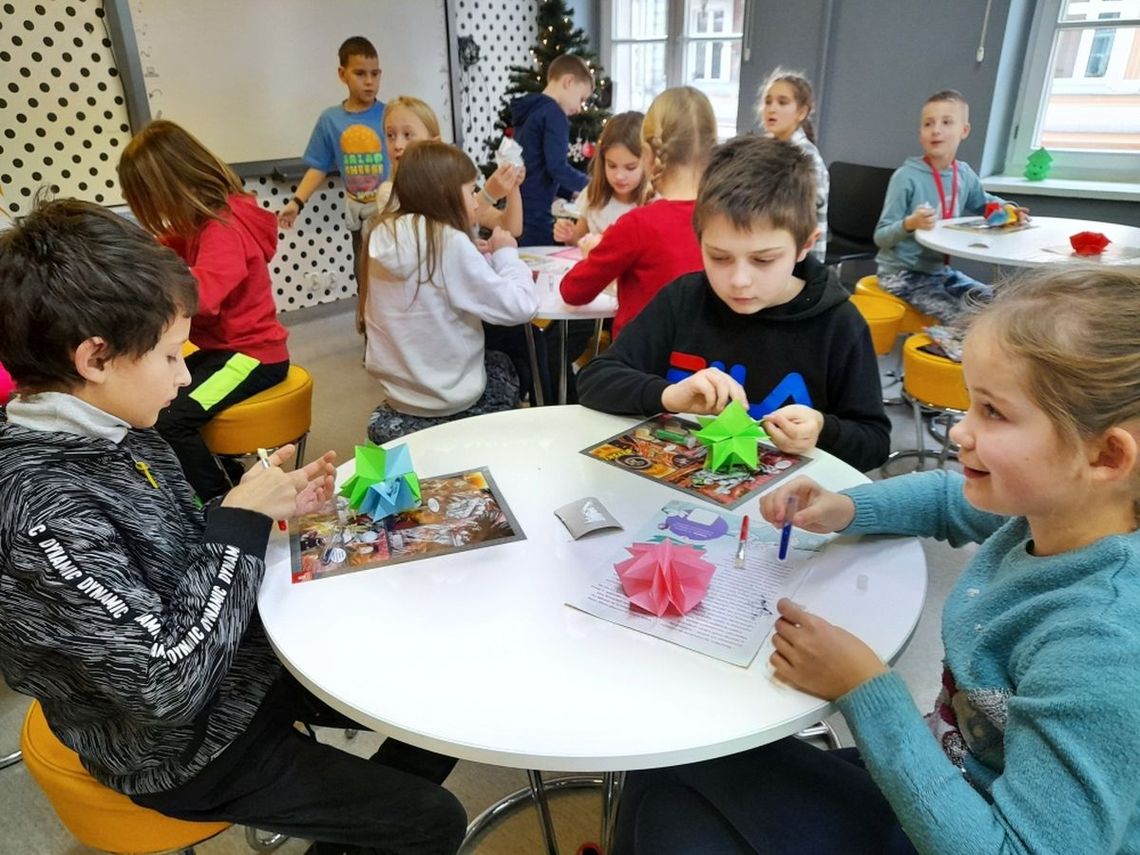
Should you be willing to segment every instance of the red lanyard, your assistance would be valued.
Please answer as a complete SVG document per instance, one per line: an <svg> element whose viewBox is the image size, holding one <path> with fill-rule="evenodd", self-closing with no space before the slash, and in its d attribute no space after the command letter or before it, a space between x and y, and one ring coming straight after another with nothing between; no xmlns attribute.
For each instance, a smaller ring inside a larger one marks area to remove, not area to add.
<svg viewBox="0 0 1140 855"><path fill-rule="evenodd" d="M949 205L947 202L939 169L935 168L928 157L923 157L931 170L934 182L941 203L941 218L948 219L955 215L956 202L958 185L958 168L956 160L952 162L952 191Z"/></svg>
<svg viewBox="0 0 1140 855"><path fill-rule="evenodd" d="M941 177L940 171L934 167L929 157L924 156L924 160L931 170L935 187L939 197L941 209L941 218L948 219L955 215L958 181L958 168L956 160L952 161L952 190L949 205L947 202ZM945 265L949 263L949 255L943 255Z"/></svg>

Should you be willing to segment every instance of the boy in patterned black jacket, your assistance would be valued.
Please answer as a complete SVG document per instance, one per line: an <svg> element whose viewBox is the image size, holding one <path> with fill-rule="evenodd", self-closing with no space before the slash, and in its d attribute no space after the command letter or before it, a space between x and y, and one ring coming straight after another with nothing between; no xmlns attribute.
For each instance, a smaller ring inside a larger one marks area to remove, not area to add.
<svg viewBox="0 0 1140 855"><path fill-rule="evenodd" d="M0 240L0 356L22 391L0 422L0 669L11 688L39 699L51 728L100 782L168 815L194 820L229 820L301 837L322 837L311 851L452 853L463 836L465 815L455 798L438 786L454 762L389 740L371 762L317 743L293 728L294 720L343 726L344 721L282 672L255 611L272 521L311 510L329 497L333 473L332 452L292 473L279 467L294 454L290 446L273 454L270 468L255 467L221 500L200 510L172 452L152 428L160 411L189 379L181 353L197 303L197 285L184 263L138 228L95 205L65 199L42 205Z"/></svg>

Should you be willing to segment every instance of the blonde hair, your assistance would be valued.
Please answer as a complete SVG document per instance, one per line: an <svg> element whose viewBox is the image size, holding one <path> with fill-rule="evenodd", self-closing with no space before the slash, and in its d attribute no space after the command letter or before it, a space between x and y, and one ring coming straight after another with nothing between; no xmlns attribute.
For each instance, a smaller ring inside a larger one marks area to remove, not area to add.
<svg viewBox="0 0 1140 855"><path fill-rule="evenodd" d="M441 136L440 126L436 115L430 106L422 100L413 96L399 96L387 102L385 106L385 119L392 110L399 108L403 108L414 114L424 125L430 138L437 138Z"/></svg>
<svg viewBox="0 0 1140 855"><path fill-rule="evenodd" d="M155 235L175 235L188 238L196 234L209 219L221 219L220 213L228 208L228 197L237 194L248 195L236 173L181 126L167 120L154 120L132 138L122 153L118 167L119 181L126 201L141 225Z"/></svg>
<svg viewBox="0 0 1140 855"><path fill-rule="evenodd" d="M644 115L637 111L630 111L609 117L599 138L596 151L590 165L590 181L586 189L587 205L592 208L601 208L613 198L614 192L605 177L605 157L608 150L617 145L625 146L635 157L641 157L643 145L641 131ZM633 193L634 204L642 204L648 184L647 172L643 169L640 183Z"/></svg>
<svg viewBox="0 0 1140 855"><path fill-rule="evenodd" d="M651 103L642 125L642 139L650 148L653 160L650 176L651 184L656 185L672 170L680 166L697 166L702 171L718 138L715 114L707 96L694 87L683 86L665 89Z"/></svg>
<svg viewBox="0 0 1140 855"><path fill-rule="evenodd" d="M1022 275L995 288L995 300L971 318L971 329L980 328L993 334L1004 352L1022 363L1030 396L1049 418L1062 440L1072 443L1097 437L1114 426L1140 426L1140 328L1135 319L1140 313L1140 273L1139 269L1075 266L1058 270L1046 269Z"/></svg>
<svg viewBox="0 0 1140 855"><path fill-rule="evenodd" d="M414 225L422 218L427 245L416 244L417 261L425 276L418 283L430 282L434 277L442 251L444 227L449 226L470 236L472 225L462 194L463 185L476 179L477 170L470 158L456 146L434 140L411 142L401 159L401 168L394 174L392 195L384 208L370 220L365 230L370 233L373 228L387 228L395 239L397 218L406 215L412 216Z"/></svg>
<svg viewBox="0 0 1140 855"><path fill-rule="evenodd" d="M792 90L794 100L798 108L806 108L807 112L804 119L800 124L806 137L814 144L816 140L814 128L810 118L815 109L816 105L813 89L809 81L803 73L776 67L765 80L759 89L756 107L756 113L763 126L762 120L765 98L770 87L776 83L781 82L787 84Z"/></svg>

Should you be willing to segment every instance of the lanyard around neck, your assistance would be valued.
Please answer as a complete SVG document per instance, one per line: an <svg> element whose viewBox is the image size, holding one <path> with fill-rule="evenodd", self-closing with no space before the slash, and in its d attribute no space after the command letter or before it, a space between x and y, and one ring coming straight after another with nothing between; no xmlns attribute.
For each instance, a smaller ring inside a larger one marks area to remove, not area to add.
<svg viewBox="0 0 1140 855"><path fill-rule="evenodd" d="M941 218L946 219L952 218L955 214L958 183L958 168L956 160L952 161L952 189L949 204L947 202L940 172L933 164L928 156L924 156L924 160L931 170L936 190L939 197L941 208Z"/></svg>

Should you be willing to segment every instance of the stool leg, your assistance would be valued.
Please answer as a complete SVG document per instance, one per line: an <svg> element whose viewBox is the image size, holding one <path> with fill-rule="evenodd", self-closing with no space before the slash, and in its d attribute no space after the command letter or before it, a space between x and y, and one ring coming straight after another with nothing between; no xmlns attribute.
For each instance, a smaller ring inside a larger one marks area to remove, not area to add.
<svg viewBox="0 0 1140 855"><path fill-rule="evenodd" d="M915 422L916 434L916 442L917 458L916 471L925 470L925 455L923 431L924 423L924 419L921 405L916 400L912 400L912 405Z"/></svg>
<svg viewBox="0 0 1140 855"><path fill-rule="evenodd" d="M305 451L308 434L307 432L296 442L296 451L294 468L301 468L304 464Z"/></svg>
<svg viewBox="0 0 1140 855"><path fill-rule="evenodd" d="M0 769L2 769L20 762L22 758L22 753L19 749L13 752L0 758Z"/></svg>
<svg viewBox="0 0 1140 855"><path fill-rule="evenodd" d="M602 795L603 802L602 811L601 843L604 853L611 852L616 822L616 817L625 776L625 772L604 772L603 776Z"/></svg>

